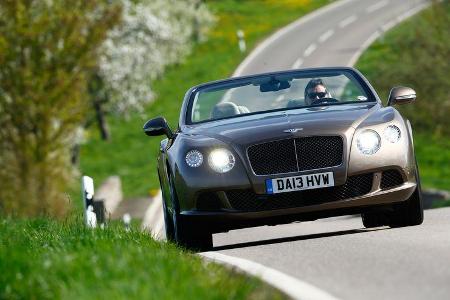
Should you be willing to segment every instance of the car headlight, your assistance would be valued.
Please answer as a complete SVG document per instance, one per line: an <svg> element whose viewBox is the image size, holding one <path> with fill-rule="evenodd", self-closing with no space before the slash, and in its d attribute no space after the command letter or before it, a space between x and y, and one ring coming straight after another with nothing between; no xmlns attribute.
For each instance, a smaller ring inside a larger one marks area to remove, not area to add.
<svg viewBox="0 0 450 300"><path fill-rule="evenodd" d="M393 125L388 125L384 130L383 134L384 136L389 142L394 143L398 142L399 141L401 136L401 132L399 128L397 126Z"/></svg>
<svg viewBox="0 0 450 300"><path fill-rule="evenodd" d="M363 131L358 135L357 140L357 147L361 153L368 155L372 155L378 151L381 145L381 139L379 135L376 131L368 129Z"/></svg>
<svg viewBox="0 0 450 300"><path fill-rule="evenodd" d="M209 154L208 161L211 168L215 171L219 173L225 173L229 171L234 167L235 163L235 158L233 154L228 150L223 148L219 148L214 150Z"/></svg>
<svg viewBox="0 0 450 300"><path fill-rule="evenodd" d="M197 150L189 150L191 151L187 152L185 159L188 166L195 168L200 166L203 162L203 156L201 152Z"/></svg>

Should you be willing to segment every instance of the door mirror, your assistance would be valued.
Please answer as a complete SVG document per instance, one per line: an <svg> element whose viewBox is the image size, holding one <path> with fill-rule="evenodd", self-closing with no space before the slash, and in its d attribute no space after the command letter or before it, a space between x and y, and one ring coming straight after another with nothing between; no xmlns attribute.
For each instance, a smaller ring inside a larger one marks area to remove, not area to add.
<svg viewBox="0 0 450 300"><path fill-rule="evenodd" d="M173 138L173 134L166 121L165 118L161 117L156 117L158 118L151 119L144 124L143 129L145 134L149 136L154 136L165 135L169 138Z"/></svg>
<svg viewBox="0 0 450 300"><path fill-rule="evenodd" d="M415 101L416 97L416 92L412 89L408 87L395 87L391 89L389 96L388 103L387 105L390 106L398 104L406 104Z"/></svg>

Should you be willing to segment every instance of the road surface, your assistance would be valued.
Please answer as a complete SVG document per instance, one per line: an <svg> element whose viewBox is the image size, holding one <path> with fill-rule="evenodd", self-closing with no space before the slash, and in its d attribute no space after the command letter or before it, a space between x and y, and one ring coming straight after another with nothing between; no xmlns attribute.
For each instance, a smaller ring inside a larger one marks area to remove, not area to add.
<svg viewBox="0 0 450 300"><path fill-rule="evenodd" d="M345 217L275 226L267 226L233 231L214 235L214 244L216 252L257 262L312 284L341 299L450 299L450 209L426 210L424 225L398 229L380 228L373 230L364 229L360 217ZM360 55L378 36L404 19L424 8L425 1L374 0L343 0L298 21L270 37L252 52L236 71L234 76L295 68L327 66L352 66Z"/></svg>
<svg viewBox="0 0 450 300"><path fill-rule="evenodd" d="M340 0L295 22L276 33L265 41L252 52L235 71L234 76L255 74L264 72L300 68L330 66L352 66L360 55L370 43L382 33L426 6L428 1L418 0Z"/></svg>
<svg viewBox="0 0 450 300"><path fill-rule="evenodd" d="M424 225L395 229L384 228L364 229L359 216L334 218L308 222L274 226L266 226L232 231L214 235L214 252L253 261L277 270L311 284L340 299L450 299L450 208L426 211ZM322 66L352 66L363 51L382 33L425 7L426 2L419 0L341 0L309 15L283 29L259 45L237 69L234 76L286 69ZM146 218L145 225L156 221L151 218ZM149 208L146 215L151 216L155 209ZM160 235L162 226L158 225L155 233Z"/></svg>
<svg viewBox="0 0 450 300"><path fill-rule="evenodd" d="M270 227L266 226L233 231L227 233L215 234L214 239L215 251L228 255L247 259L275 269L311 284L341 299L450 299L450 208L426 210L424 225L412 227L393 229L386 227L371 229L364 229L360 217L334 218L315 221Z"/></svg>

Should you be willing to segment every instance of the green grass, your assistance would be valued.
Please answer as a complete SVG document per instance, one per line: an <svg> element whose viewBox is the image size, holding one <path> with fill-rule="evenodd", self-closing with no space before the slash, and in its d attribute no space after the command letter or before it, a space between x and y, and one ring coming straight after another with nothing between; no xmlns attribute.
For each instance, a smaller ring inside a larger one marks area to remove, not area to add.
<svg viewBox="0 0 450 300"><path fill-rule="evenodd" d="M110 117L108 119L112 134L112 141L104 142L99 139L94 127L88 134L88 141L81 149L80 163L83 174L90 174L98 183L110 175L119 175L122 180L125 197L146 195L150 189L159 188L156 171L156 158L158 154L160 138L149 138L143 135L141 128L146 119L161 115L165 117L174 130L177 126L180 108L184 94L191 86L204 82L229 77L235 69L248 53L243 54L239 52L237 43L236 30L241 28L245 32L248 48L251 49L254 45L276 29L329 2L329 0L264 0L245 1L233 0L223 0L221 1L206 1L209 7L217 17L217 21L206 42L195 46L191 54L183 64L170 67L162 78L152 83L157 95L154 103L148 106L143 116L132 114L126 121L122 118Z"/></svg>
<svg viewBox="0 0 450 300"><path fill-rule="evenodd" d="M422 112L415 109L416 104L410 104L411 107L396 107L401 111L405 109L409 109L409 118L412 124L414 132L415 146L416 156L419 163L422 183L424 187L450 190L450 137L443 135L438 135L425 128L420 127L421 118L434 118L430 115L423 115ZM392 63L402 64L402 58L405 54L405 50L398 46L397 42L409 36L414 36L417 30L416 26L431 26L425 17L425 11L411 18L388 32L372 45L369 48L362 56L357 63L357 67L368 79L375 87L383 101L387 100L389 89L386 85L386 78L380 75L381 70L392 69ZM397 75L394 80L389 83L389 85L408 85L408 80ZM426 95L419 95L417 101L428 101ZM439 75L433 75L432 72L426 75L431 78ZM413 70L412 68L411 72L419 74L420 70ZM418 45L424 41L417 41ZM450 13L449 9L446 13Z"/></svg>
<svg viewBox="0 0 450 300"><path fill-rule="evenodd" d="M450 139L445 139L443 138L430 136L424 133L417 133L414 137L416 155L420 169L421 180L424 187L448 190L450 190Z"/></svg>
<svg viewBox="0 0 450 300"><path fill-rule="evenodd" d="M82 226L80 221L73 220L64 223L47 219L29 220L20 220L2 219L0 225L0 299L285 299L284 295L259 281L228 270L216 264L206 264L196 255L182 251L171 244L156 242L147 235L136 230L127 232L118 225L105 229L90 230Z"/></svg>
<svg viewBox="0 0 450 300"><path fill-rule="evenodd" d="M437 208L450 207L450 199L446 199L448 200L439 201L435 201L433 204L432 208Z"/></svg>

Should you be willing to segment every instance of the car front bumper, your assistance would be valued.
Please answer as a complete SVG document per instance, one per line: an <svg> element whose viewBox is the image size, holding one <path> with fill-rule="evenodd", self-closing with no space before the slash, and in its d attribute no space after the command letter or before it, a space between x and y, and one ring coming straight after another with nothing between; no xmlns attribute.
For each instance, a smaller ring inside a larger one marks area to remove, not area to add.
<svg viewBox="0 0 450 300"><path fill-rule="evenodd" d="M375 175L374 182L374 186L370 192L364 195L347 199L304 206L293 207L278 209L254 211L238 211L231 209L209 210L205 211L196 209L181 211L182 217L199 226L207 226L213 232L219 232L248 227L253 226L272 225L295 222L296 221L308 221L323 218L344 215L357 214L381 209L386 210L391 209L393 204L407 200L412 194L416 188L416 182L408 181L399 186L384 190L377 185L377 178Z"/></svg>

